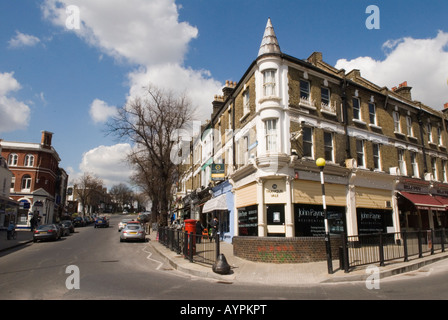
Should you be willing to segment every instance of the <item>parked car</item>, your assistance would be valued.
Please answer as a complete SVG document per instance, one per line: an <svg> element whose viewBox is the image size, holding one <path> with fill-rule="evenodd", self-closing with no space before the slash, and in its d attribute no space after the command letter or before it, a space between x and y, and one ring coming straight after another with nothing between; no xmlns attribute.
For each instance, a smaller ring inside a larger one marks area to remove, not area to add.
<svg viewBox="0 0 448 320"><path fill-rule="evenodd" d="M62 222L58 224L57 225L60 230L60 237L64 237L70 235L70 231L68 227L66 227Z"/></svg>
<svg viewBox="0 0 448 320"><path fill-rule="evenodd" d="M121 231L120 238L120 242L131 240L138 240L144 242L146 241L146 233L144 229L140 223L128 223L126 227Z"/></svg>
<svg viewBox="0 0 448 320"><path fill-rule="evenodd" d="M45 225L40 226L34 231L33 236L33 242L37 242L39 240L55 240L59 239L59 228L54 224L49 224Z"/></svg>
<svg viewBox="0 0 448 320"><path fill-rule="evenodd" d="M103 228L106 227L106 228L109 227L109 221L104 217L100 217L99 219L98 217L95 221L94 227L96 228L103 227Z"/></svg>
<svg viewBox="0 0 448 320"><path fill-rule="evenodd" d="M123 221L119 222L118 227L118 231L121 232L123 228L124 229L125 228L128 222L132 221L132 219L123 219L121 220Z"/></svg>
<svg viewBox="0 0 448 320"><path fill-rule="evenodd" d="M68 227L68 229L70 233L74 233L74 225L72 221L70 220L65 220L61 222L67 229Z"/></svg>
<svg viewBox="0 0 448 320"><path fill-rule="evenodd" d="M86 225L85 220L81 217L76 217L73 221L75 227L84 227Z"/></svg>

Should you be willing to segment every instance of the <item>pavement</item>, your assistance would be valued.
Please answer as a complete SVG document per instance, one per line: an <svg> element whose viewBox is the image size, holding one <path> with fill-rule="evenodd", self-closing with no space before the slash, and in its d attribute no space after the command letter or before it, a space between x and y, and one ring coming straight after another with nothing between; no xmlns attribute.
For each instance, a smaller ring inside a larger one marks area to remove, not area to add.
<svg viewBox="0 0 448 320"><path fill-rule="evenodd" d="M213 272L212 265L193 263L167 248L157 241L157 233L152 231L149 236L147 244L160 254L172 268L190 275L226 283L250 283L254 284L290 286L311 285L355 281L364 281L372 274L366 266L356 268L347 273L340 269L338 260L333 260L333 274L328 274L327 261L294 264L290 263L281 264L254 262L233 255L233 245L226 242L221 242L220 251L225 257L231 268L229 273L224 275ZM448 252L441 252L433 255L426 255L422 258L415 258L405 262L401 260L388 262L382 268L376 264L380 279L399 274L417 270L437 261L448 258ZM16 240L6 240L6 231L0 231L0 252L5 252L12 249L32 243L32 231L18 231Z"/></svg>
<svg viewBox="0 0 448 320"><path fill-rule="evenodd" d="M355 281L365 281L372 276L371 266L364 266L353 269L347 274L339 268L339 260L333 260L333 273L329 275L327 261L304 263L288 263L282 264L255 262L238 257L233 254L233 245L226 242L220 242L220 252L225 256L227 263L231 266L229 274L223 275L213 272L211 265L193 263L167 248L156 240L157 235L156 232L151 232L149 244L160 254L165 257L168 263L174 268L182 272L195 276L212 279L226 283L247 283L277 286L308 286L329 283L335 283ZM379 279L418 270L432 263L448 258L448 252L440 252L433 255L425 255L421 258L417 258L411 259L407 262L403 262L403 259L387 262L385 266L374 265L379 272Z"/></svg>

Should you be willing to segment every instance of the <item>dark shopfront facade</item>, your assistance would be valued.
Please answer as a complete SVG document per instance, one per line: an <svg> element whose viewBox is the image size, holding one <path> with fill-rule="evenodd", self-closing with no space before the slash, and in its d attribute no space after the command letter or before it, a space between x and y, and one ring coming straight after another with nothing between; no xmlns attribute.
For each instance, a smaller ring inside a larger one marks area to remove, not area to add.
<svg viewBox="0 0 448 320"><path fill-rule="evenodd" d="M396 195L398 208L400 216L400 227L409 231L426 230L444 228L448 228L448 185L443 183L433 182L414 179L402 179L398 185Z"/></svg>

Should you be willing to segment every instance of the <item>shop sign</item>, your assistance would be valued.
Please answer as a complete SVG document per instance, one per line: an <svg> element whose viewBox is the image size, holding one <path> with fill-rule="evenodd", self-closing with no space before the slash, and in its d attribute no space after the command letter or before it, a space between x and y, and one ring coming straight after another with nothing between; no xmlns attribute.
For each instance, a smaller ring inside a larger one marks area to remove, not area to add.
<svg viewBox="0 0 448 320"><path fill-rule="evenodd" d="M211 164L211 179L214 181L221 181L225 180L225 165L221 163L219 164Z"/></svg>
<svg viewBox="0 0 448 320"><path fill-rule="evenodd" d="M270 180L265 183L265 203L285 203L287 199L286 198L286 184L284 180Z"/></svg>

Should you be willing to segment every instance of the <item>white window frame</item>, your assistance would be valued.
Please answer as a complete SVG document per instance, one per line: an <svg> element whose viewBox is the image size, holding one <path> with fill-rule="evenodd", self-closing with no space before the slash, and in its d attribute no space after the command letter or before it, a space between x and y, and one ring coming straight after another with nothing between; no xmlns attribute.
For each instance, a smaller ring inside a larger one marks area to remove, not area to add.
<svg viewBox="0 0 448 320"><path fill-rule="evenodd" d="M334 164L334 157L335 159L334 152L334 135L332 132L324 131L324 157L326 161L333 162ZM330 139L331 145L327 145L326 142L325 135L330 135ZM331 159L328 159L327 156L327 149L328 149L331 148Z"/></svg>
<svg viewBox="0 0 448 320"><path fill-rule="evenodd" d="M268 69L264 71L263 72L263 92L265 97L272 96L276 96L276 74L277 70L273 69Z"/></svg>
<svg viewBox="0 0 448 320"><path fill-rule="evenodd" d="M18 155L14 153L11 153L8 157L8 166L12 167L13 165L14 167L18 165Z"/></svg>
<svg viewBox="0 0 448 320"><path fill-rule="evenodd" d="M352 100L353 110L353 119L357 120L362 121L361 114L361 103L359 98L355 97L354 96ZM357 101L357 107L355 107L355 101ZM356 110L356 114L355 112Z"/></svg>
<svg viewBox="0 0 448 320"><path fill-rule="evenodd" d="M321 87L321 105L325 105L325 106L329 107L331 103L331 98L330 100L331 94L330 89L326 87ZM328 93L328 97L324 97L323 90L326 90ZM327 102L324 102L324 100L327 100Z"/></svg>
<svg viewBox="0 0 448 320"><path fill-rule="evenodd" d="M372 102L369 102L368 106L369 110L369 118L370 124L377 126L378 124L377 119L376 108L376 104ZM371 108L371 107L373 108L373 113ZM372 119L373 117L373 121Z"/></svg>
<svg viewBox="0 0 448 320"><path fill-rule="evenodd" d="M406 118L407 130L407 135L410 137L414 137L414 131L412 125L412 120L411 116L407 116Z"/></svg>
<svg viewBox="0 0 448 320"><path fill-rule="evenodd" d="M25 157L24 166L27 167L33 167L34 165L34 159L35 159L34 155L30 154L27 154Z"/></svg>
<svg viewBox="0 0 448 320"><path fill-rule="evenodd" d="M416 152L411 152L411 164L413 172L412 173L413 177L419 178L419 171L418 167L417 156Z"/></svg>
<svg viewBox="0 0 448 320"><path fill-rule="evenodd" d="M398 166L400 170L400 174L404 176L408 175L407 174L406 166L405 155L405 154L403 149L399 149L397 150L398 160Z"/></svg>
<svg viewBox="0 0 448 320"><path fill-rule="evenodd" d="M427 125L428 137L428 141L429 143L433 143L433 137L434 139L432 132L432 127L431 123L428 123Z"/></svg>
<svg viewBox="0 0 448 320"><path fill-rule="evenodd" d="M245 88L247 89L243 92L243 116L250 113L250 93L249 88Z"/></svg>
<svg viewBox="0 0 448 320"><path fill-rule="evenodd" d="M400 113L397 111L393 111L394 130L394 132L398 133L402 133L401 132Z"/></svg>
<svg viewBox="0 0 448 320"><path fill-rule="evenodd" d="M437 159L434 157L432 157L431 160L431 166L433 177L433 178L436 182L438 180L437 163Z"/></svg>
<svg viewBox="0 0 448 320"><path fill-rule="evenodd" d="M374 169L378 171L381 171L382 166L381 161L381 155L380 144L376 143L373 143L372 146L372 152L374 160L373 162L374 164ZM375 161L377 164L378 165L375 165ZM378 152L375 152L376 151ZM376 161L375 160L376 158Z"/></svg>
<svg viewBox="0 0 448 320"><path fill-rule="evenodd" d="M444 183L448 182L447 171L447 160L442 160L442 178Z"/></svg>
<svg viewBox="0 0 448 320"><path fill-rule="evenodd" d="M21 184L21 190L24 191L30 191L31 189L32 181L32 177L29 175L25 175L22 177Z"/></svg>
<svg viewBox="0 0 448 320"><path fill-rule="evenodd" d="M277 118L274 118L270 119L264 120L265 129L265 133L266 151L271 152L278 152L279 145L278 144L278 120Z"/></svg>
<svg viewBox="0 0 448 320"><path fill-rule="evenodd" d="M308 145L310 145L311 153L310 155L304 155L304 153L303 152L302 156L314 159L314 131L312 127L303 127L302 131L306 130L310 130L310 135L311 141L305 140L305 135L303 131L302 136L302 144L304 150L305 143Z"/></svg>
<svg viewBox="0 0 448 320"><path fill-rule="evenodd" d="M363 140L357 139L356 142L357 163L357 166L361 168L366 168L365 149L365 144ZM362 162L362 165L359 160L360 158ZM359 146L361 146L360 150L359 147Z"/></svg>

